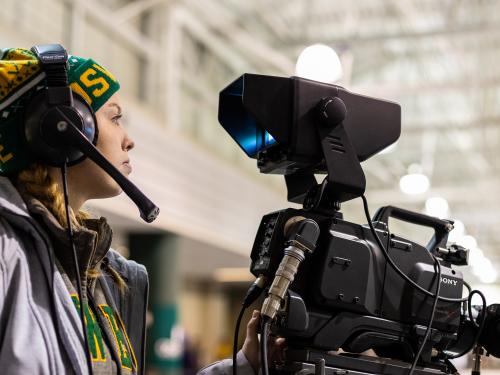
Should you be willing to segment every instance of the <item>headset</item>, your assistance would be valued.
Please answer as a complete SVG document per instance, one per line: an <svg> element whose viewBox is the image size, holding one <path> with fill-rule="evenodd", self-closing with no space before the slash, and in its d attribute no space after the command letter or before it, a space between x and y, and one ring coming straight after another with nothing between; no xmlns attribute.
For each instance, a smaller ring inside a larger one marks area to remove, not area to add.
<svg viewBox="0 0 500 375"><path fill-rule="evenodd" d="M30 153L38 160L52 166L58 167L75 165L88 157L92 160L114 179L131 200L135 203L139 210L141 218L149 223L155 220L159 213L159 208L152 202L129 180L102 155L95 147L98 136L98 130L95 115L88 103L79 95L73 92L68 84L67 67L68 55L65 49L59 44L35 45L31 50L38 58L46 75L46 87L36 93L27 106L24 122L24 135Z"/></svg>
<svg viewBox="0 0 500 375"><path fill-rule="evenodd" d="M69 86L67 69L68 57L67 51L59 44L34 45L31 50L37 57L46 76L46 87L37 91L30 100L26 107L22 130L29 153L34 159L51 166L61 168L66 212L67 231L72 251L77 281L77 289L80 302L79 313L82 326L89 374L93 373L84 316L81 280L69 212L69 204L67 184L67 167L80 163L88 157L112 177L135 204L138 208L142 219L149 223L155 220L159 213L159 208L150 200L97 150L98 129L95 113L87 102L79 95L73 92ZM57 328L60 335L57 319L53 319ZM51 263L53 268L53 258Z"/></svg>

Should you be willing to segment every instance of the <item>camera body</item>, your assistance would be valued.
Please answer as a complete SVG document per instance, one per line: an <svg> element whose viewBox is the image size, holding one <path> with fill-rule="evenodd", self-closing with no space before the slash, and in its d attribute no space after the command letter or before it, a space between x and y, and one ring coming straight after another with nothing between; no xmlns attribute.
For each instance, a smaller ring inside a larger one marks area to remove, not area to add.
<svg viewBox="0 0 500 375"><path fill-rule="evenodd" d="M265 215L260 223L251 253L251 271L259 280L267 278L268 295L262 307L262 333L265 337L269 329L286 338L288 346L284 365L272 364L277 373L380 374L406 374L411 363L423 365L418 371L422 375L453 373L450 357L463 355L473 348L483 348L495 356L499 356L500 305L487 306L483 294L472 290L467 298L462 297L464 282L462 274L451 266L467 265L468 250L453 244L447 247L448 234L453 227L453 222L390 206L383 207L370 219L365 194L366 180L360 163L396 141L401 132L401 107L395 103L350 92L342 87L294 77L289 78L244 74L219 93L219 122L248 156L256 159L260 173L284 174L289 202L301 204L303 209L285 209ZM426 246L390 233L389 222L390 217L434 229L434 235ZM342 202L362 197L369 226L344 221L340 210ZM474 293L483 296L483 306L479 308L470 305ZM377 356L364 357L361 353L371 348ZM322 183L317 183L315 174L327 174ZM265 353L268 340L262 339L261 346ZM339 355L331 352L340 349L349 352Z"/></svg>
<svg viewBox="0 0 500 375"><path fill-rule="evenodd" d="M359 353L371 348L382 353L387 350L400 353L400 359L405 360L414 355L419 341L431 313L433 299L411 287L390 267L368 227L343 220L339 211L332 216L310 211L289 208L266 215L262 218L251 253L251 271L255 276L264 275L273 276L283 255L284 225L290 217L301 216L312 219L319 224L321 233L316 250L305 259L289 289L288 296L278 316L276 330L287 339L290 346L313 347L326 351L342 349ZM386 245L391 257L407 275L428 291L434 285L436 276L433 260L428 249L410 240L390 234L386 223L380 221L375 224L378 235ZM433 346L443 348L450 346L457 337L461 315L461 304L439 301L432 327L436 330L433 339ZM441 297L462 298L463 275L446 262L441 262Z"/></svg>

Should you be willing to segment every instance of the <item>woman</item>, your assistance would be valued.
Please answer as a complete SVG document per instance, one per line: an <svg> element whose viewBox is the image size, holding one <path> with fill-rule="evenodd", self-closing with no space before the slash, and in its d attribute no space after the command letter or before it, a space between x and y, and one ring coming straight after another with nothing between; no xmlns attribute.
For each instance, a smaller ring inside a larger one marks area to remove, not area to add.
<svg viewBox="0 0 500 375"><path fill-rule="evenodd" d="M30 159L20 131L27 104L32 96L46 85L39 61L31 51L22 49L5 49L0 55L0 175L0 243L0 374L88 374L86 355L90 355L93 374L142 374L144 362L145 319L148 287L147 274L144 267L126 259L110 248L112 232L105 218L94 219L80 209L89 199L102 199L118 195L121 191L116 182L89 159L68 168L67 176L72 227L81 277L83 302L88 345L86 351L78 312L80 307L73 259L68 237L60 170ZM70 56L68 62L68 80L73 91L85 99L95 114L99 133L96 148L125 175L132 173L128 153L135 145L121 124L122 104L118 93L119 85L114 76L93 60Z"/></svg>
<svg viewBox="0 0 500 375"><path fill-rule="evenodd" d="M71 224L81 277L83 303L88 346L86 350L79 315L80 303L71 249L67 234L67 222L60 170L30 158L21 130L28 103L37 91L46 87L39 61L31 51L23 49L6 49L0 53L0 374L88 374L87 354L90 359L93 374L142 374L144 370L145 324L148 287L147 273L144 267L126 259L110 248L112 231L104 218L94 219L80 209L88 200L109 198L121 194L121 189L111 177L89 159L68 168L67 175ZM121 124L122 108L118 83L112 74L93 60L70 55L68 62L68 80L73 92L86 100L95 115L98 131L97 149L127 177L132 170L128 153L135 144ZM237 359L240 375L257 373L259 367L257 328L259 313L255 312L247 327L247 339ZM212 365L202 371L206 374L227 373L233 365L227 360Z"/></svg>

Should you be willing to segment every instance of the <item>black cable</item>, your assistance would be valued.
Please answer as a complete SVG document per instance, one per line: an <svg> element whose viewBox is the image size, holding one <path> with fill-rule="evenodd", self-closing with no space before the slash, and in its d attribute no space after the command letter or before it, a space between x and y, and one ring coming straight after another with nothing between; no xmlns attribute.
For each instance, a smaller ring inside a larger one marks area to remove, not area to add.
<svg viewBox="0 0 500 375"><path fill-rule="evenodd" d="M471 320L473 320L471 317L470 303L467 300L465 303L464 301L462 308L463 314L464 314L468 313ZM466 288L467 288L468 292L468 293L469 298L472 291L472 290L471 286L464 280L463 279L463 283Z"/></svg>
<svg viewBox="0 0 500 375"><path fill-rule="evenodd" d="M265 316L261 316L262 321L262 325L260 345L260 351L261 369L262 375L269 375L268 358L268 351L267 349L268 337L270 322L269 318Z"/></svg>
<svg viewBox="0 0 500 375"><path fill-rule="evenodd" d="M371 231L388 262L399 275L415 288L428 296L432 296L438 300L449 302L468 302L469 316L472 317L471 310L471 302L473 294L478 294L481 296L483 304L483 314L481 322L475 336L473 343L466 349L460 353L453 355L444 354L445 359L454 359L464 355L474 348L483 330L486 318L486 307L487 309L486 299L483 293L478 290L471 291L467 297L459 299L449 298L439 296L423 288L417 284L401 271L390 257L387 250L378 236L371 220L366 197L362 195L363 204L366 217ZM466 283L465 283L464 284L467 288L471 287ZM477 323L472 319L473 324L477 325Z"/></svg>
<svg viewBox="0 0 500 375"><path fill-rule="evenodd" d="M484 295L481 291L477 290L473 290L469 296L469 305L471 305L472 297L474 294L478 294L481 298L483 303L482 318L473 341L471 345L460 353L453 355L449 355L444 353L446 359L454 359L462 356L466 354L475 347L483 330L487 315L486 311L487 307L486 299ZM472 320L475 325L476 323L473 318Z"/></svg>
<svg viewBox="0 0 500 375"><path fill-rule="evenodd" d="M233 351L232 355L233 361L233 375L237 375L237 360L236 360L238 348L238 343L239 331L242 318L246 308L243 304L237 319L234 333L233 344Z"/></svg>
<svg viewBox="0 0 500 375"><path fill-rule="evenodd" d="M471 296L473 295L472 292L471 293L469 296L470 297L468 302L467 303L468 308L467 310L470 321L473 323L474 327L479 328L480 326L475 320L473 316L472 311Z"/></svg>
<svg viewBox="0 0 500 375"><path fill-rule="evenodd" d="M368 207L368 204L365 196L363 194L361 197L363 201L364 210L365 214L367 220L371 231L377 243L381 249L387 261L396 272L400 276L405 280L412 286L421 292L428 296L432 297L436 297L436 294L427 290L416 283L405 274L395 263L389 255L388 251L378 236L372 222ZM456 303L461 303L467 301L469 297L459 298L451 298L439 296L437 298L441 301Z"/></svg>
<svg viewBox="0 0 500 375"><path fill-rule="evenodd" d="M233 356L232 354L233 362L233 375L237 375L237 370L236 359L238 347L238 343L239 331L243 315L246 308L250 306L260 295L264 289L264 286L266 282L266 278L262 275L260 275L249 288L246 294L236 323L234 335L233 340Z"/></svg>
<svg viewBox="0 0 500 375"><path fill-rule="evenodd" d="M472 291L472 289L469 283L464 280L463 281L464 286L468 289L469 295Z"/></svg>
<svg viewBox="0 0 500 375"><path fill-rule="evenodd" d="M470 320L476 328L480 328L480 326L475 320L473 317L472 312L472 298L473 294L476 294L477 292L472 293L472 290L469 284L467 284L464 280L464 284L465 284L469 291L469 298L467 302L466 301L467 308L467 312Z"/></svg>
<svg viewBox="0 0 500 375"><path fill-rule="evenodd" d="M409 375L412 375L416 367L418 360L429 337L431 330L437 305L439 299L438 297L440 293L441 284L440 279L441 281L441 266L437 258L433 256L435 263L435 267L437 267L437 282L436 293L434 298L434 302L432 308L431 314L425 334L419 349L415 357L412 365L409 372Z"/></svg>
<svg viewBox="0 0 500 375"><path fill-rule="evenodd" d="M78 259L74 242L69 210L69 203L67 181L67 163L65 162L61 168L65 206L67 227L67 232L72 252L76 276L78 299L79 297L80 305L79 313L83 331L85 348L84 348L86 355L89 374L93 374L91 356L88 341L87 329L85 323L83 294Z"/></svg>

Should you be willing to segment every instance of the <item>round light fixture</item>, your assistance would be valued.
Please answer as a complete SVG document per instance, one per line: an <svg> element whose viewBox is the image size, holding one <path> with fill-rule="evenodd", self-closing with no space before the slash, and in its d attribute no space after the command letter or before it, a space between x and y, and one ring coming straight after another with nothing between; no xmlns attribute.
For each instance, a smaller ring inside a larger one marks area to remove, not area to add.
<svg viewBox="0 0 500 375"><path fill-rule="evenodd" d="M460 238L464 236L465 232L465 227L463 222L459 220L454 220L453 229L449 234L448 239L449 242L457 242Z"/></svg>
<svg viewBox="0 0 500 375"><path fill-rule="evenodd" d="M295 74L300 77L327 83L333 83L342 77L342 68L340 60L334 49L324 44L314 44L304 49L299 56L297 60Z"/></svg>
<svg viewBox="0 0 500 375"><path fill-rule="evenodd" d="M448 217L449 210L449 206L447 200L441 197L431 197L426 200L425 204L425 208L426 214L432 216L437 217L442 219Z"/></svg>
<svg viewBox="0 0 500 375"><path fill-rule="evenodd" d="M406 194L411 195L421 194L425 192L429 189L430 183L429 179L426 175L422 173L422 167L418 164L411 164L408 168L408 174L401 177L399 185L402 192Z"/></svg>

